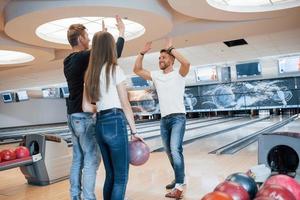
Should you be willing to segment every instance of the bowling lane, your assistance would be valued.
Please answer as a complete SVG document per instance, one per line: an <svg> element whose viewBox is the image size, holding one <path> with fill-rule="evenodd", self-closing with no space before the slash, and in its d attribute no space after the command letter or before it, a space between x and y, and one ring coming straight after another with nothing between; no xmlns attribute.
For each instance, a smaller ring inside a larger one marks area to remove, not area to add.
<svg viewBox="0 0 300 200"><path fill-rule="evenodd" d="M256 165L257 161L256 151L242 151L233 155L222 155L208 154L209 150L224 144L225 137L230 141L239 134L246 134L246 126L238 131L233 131L219 135L199 140L195 140L194 142L184 146L184 151L186 167L186 177L187 187L184 199L189 200L200 199L202 196L211 191L229 175L236 172L246 171L252 166ZM135 167L131 166L130 171L130 175L127 192L128 199L142 200L159 199L168 200L162 196L166 192L163 186L172 180L173 172L166 156L164 152L152 152L149 161L144 165L140 167ZM0 199L13 200L25 198L34 200L41 199L60 199L65 200L69 199L68 194L69 183L68 180L44 187L27 186L26 181L18 169L13 169L1 172L0 195ZM252 118L241 118L241 119L216 125L210 126L195 130L198 134L212 132L223 128L232 126L248 122ZM102 199L101 191L105 176L102 162L97 177L97 198ZM278 117L262 121L248 126L259 126L261 127L268 126L270 122L278 120Z"/></svg>
<svg viewBox="0 0 300 200"><path fill-rule="evenodd" d="M213 117L209 118L201 118L187 119L187 124L191 123L202 122L200 123L208 121L221 120L225 118L223 117ZM158 126L160 125L160 121L154 121L156 122L151 122L137 123L136 126L138 129L142 129L150 127Z"/></svg>
<svg viewBox="0 0 300 200"><path fill-rule="evenodd" d="M14 127L4 128L0 128L0 134L2 133L16 131L21 131L37 129L45 128L58 127L65 127L68 125L65 123L56 123L58 124L54 124L38 125L26 126Z"/></svg>
<svg viewBox="0 0 300 200"><path fill-rule="evenodd" d="M296 120L280 128L273 132L300 132L300 119L299 116Z"/></svg>
<svg viewBox="0 0 300 200"><path fill-rule="evenodd" d="M239 125L246 123L252 120L256 120L259 118L254 118L244 117L246 118L241 118L230 121L226 121L225 123L212 124L204 127L200 127L195 129L189 130L191 126L187 126L186 128L186 132L184 137L184 141L190 140L199 137L211 134L215 132L220 131ZM151 139L145 141L149 146L151 150L155 150L160 148L162 147L162 143L160 138L159 137Z"/></svg>
<svg viewBox="0 0 300 200"><path fill-rule="evenodd" d="M23 135L29 133L51 132L56 131L63 131L68 130L68 126L66 125L49 125L45 126L37 127L33 127L15 128L17 129L12 128L7 130L0 130L0 137L3 136L9 135L12 136Z"/></svg>
<svg viewBox="0 0 300 200"><path fill-rule="evenodd" d="M299 132L300 130L300 118L298 117L297 119L287 124L282 127L281 127L274 131L272 132L279 132L283 131L294 132ZM258 142L254 142L254 143L243 149L242 151L255 151L256 153L258 146ZM284 118L288 117L290 116L287 116Z"/></svg>
<svg viewBox="0 0 300 200"><path fill-rule="evenodd" d="M210 125L224 123L229 121L236 120L240 119L242 117L235 117L231 118L217 118L207 119L191 120L187 120L186 124L187 128L205 127ZM138 126L138 132L140 135L141 133L143 137L147 137L159 134L160 132L160 125L159 123L155 125L152 125L154 126L143 128L145 127L139 128Z"/></svg>
<svg viewBox="0 0 300 200"><path fill-rule="evenodd" d="M6 136L16 136L28 134L37 134L42 133L40 134L47 133L62 133L70 131L68 127L65 122L61 124L54 124L46 125L32 126L22 127L10 128L6 128L0 129L0 139ZM138 129L143 129L149 127L155 127L159 126L159 121L153 121L149 122L137 123L136 125ZM204 118L200 119L194 119L188 120L188 123L190 123L198 121L213 120L211 119ZM220 117L216 117L213 119L221 119Z"/></svg>
<svg viewBox="0 0 300 200"><path fill-rule="evenodd" d="M213 154L208 154L209 151L240 137L250 134L250 133L266 127L286 118L274 117L275 118L268 119L248 125L238 129L218 135L195 141L184 146L184 151L186 167L186 178L187 186L185 199L199 199L207 193L212 191L219 183L223 182L228 175L237 172L245 172L251 167L257 164L257 154L256 150L239 152L238 154L221 156ZM138 198L147 191L149 191L149 197L157 197L157 199L163 199L158 197L165 191L158 185L164 185L170 181L170 177L173 177L173 173L167 159L166 154L163 151L159 152L153 152L149 161L143 168L134 168L135 173L132 174L129 184L130 192L132 199L142 199ZM244 118L238 120L186 132L186 137L193 132L198 135L215 132L230 127L245 123L251 120L256 120L249 118ZM134 185L140 185L138 189L135 189ZM152 176L143 176L143 174L147 174ZM157 166L159 162L159 168Z"/></svg>
<svg viewBox="0 0 300 200"><path fill-rule="evenodd" d="M204 151L210 152L220 147L247 136L252 134L267 127L275 124L278 122L283 120L287 118L288 117L275 116L261 121L256 122L256 123L244 126L239 128L219 135L213 136L209 138L203 140L203 144L198 147L200 148ZM255 151L256 151L256 148L252 148L248 150Z"/></svg>
<svg viewBox="0 0 300 200"><path fill-rule="evenodd" d="M13 138L17 139L27 134L54 134L62 136L67 142L71 143L71 134L68 126L64 123L60 124L56 124L44 125L37 126L19 127L14 128L0 129L0 141L6 140L2 143L10 142L14 142ZM141 132L145 130L151 130L151 127L156 127L153 129L158 129L159 125L159 121L153 121L149 122L137 123L137 129ZM223 119L220 117L216 117L214 118L210 118L194 119L188 120L187 124L188 123L197 123L201 121L206 121Z"/></svg>

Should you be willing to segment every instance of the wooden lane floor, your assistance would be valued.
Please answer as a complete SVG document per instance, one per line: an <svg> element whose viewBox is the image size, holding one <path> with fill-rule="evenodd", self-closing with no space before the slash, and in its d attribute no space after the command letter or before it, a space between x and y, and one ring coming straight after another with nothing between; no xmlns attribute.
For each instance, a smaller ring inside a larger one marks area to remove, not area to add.
<svg viewBox="0 0 300 200"><path fill-rule="evenodd" d="M208 143L213 142L208 139L196 141L185 146L184 149L186 168L186 177L187 185L184 199L189 200L194 200L199 199L208 192L212 191L215 186L226 178L230 173L247 171L251 166L256 165L257 159L257 149L256 144L251 145L252 147L242 151L238 154L221 156L217 155L208 154L208 151L212 149ZM130 167L130 175L126 195L129 200L160 200L169 199L164 197L166 191L163 187L173 179L173 173L167 158L164 152L156 152L151 154L149 161L144 165L140 167ZM41 187L28 185L24 177L18 168L0 172L0 200L57 200L65 200L69 199L69 182L67 180L50 185ZM104 180L104 173L103 164L101 164L98 172L96 188L97 198L102 200L102 188ZM211 148L204 148L206 146Z"/></svg>

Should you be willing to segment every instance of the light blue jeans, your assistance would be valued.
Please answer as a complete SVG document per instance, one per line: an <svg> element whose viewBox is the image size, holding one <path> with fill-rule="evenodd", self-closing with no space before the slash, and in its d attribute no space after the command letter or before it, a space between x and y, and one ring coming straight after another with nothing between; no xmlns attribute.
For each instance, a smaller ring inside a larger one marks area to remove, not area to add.
<svg viewBox="0 0 300 200"><path fill-rule="evenodd" d="M186 118L185 114L173 114L169 115L166 115L168 116L162 118L160 122L161 132L162 141L166 152L171 164L174 171L176 183L183 184L184 182L185 173L185 169L183 153L183 149L182 147L185 130L186 122Z"/></svg>
<svg viewBox="0 0 300 200"><path fill-rule="evenodd" d="M100 151L95 137L95 119L92 118L92 113L75 113L68 116L68 124L70 129L72 133L73 151L73 156L71 169L70 176L70 188L71 198L81 200L81 192L84 200L96 200L95 192L94 194L95 188L96 174L100 163L101 157Z"/></svg>

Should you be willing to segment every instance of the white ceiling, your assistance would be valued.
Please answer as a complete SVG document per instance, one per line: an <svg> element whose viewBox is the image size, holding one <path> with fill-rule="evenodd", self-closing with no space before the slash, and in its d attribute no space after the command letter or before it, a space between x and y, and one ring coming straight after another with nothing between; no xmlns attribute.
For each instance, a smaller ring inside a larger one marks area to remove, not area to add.
<svg viewBox="0 0 300 200"><path fill-rule="evenodd" d="M148 40L154 40L152 53L145 55L145 67L149 69L157 69L158 57L157 51L164 47L164 37L172 36L176 47L189 59L193 66L217 63L231 62L243 60L249 60L267 56L295 53L300 52L300 7L278 11L263 13L235 13L218 10L208 5L205 0L167 0L144 0L142 5L140 0L116 0L112 1L101 0L72 1L72 7L69 0L52 1L40 0L29 1L27 0L17 1L1 0L0 5L1 12L0 23L0 33L0 49L11 49L24 50L38 58L37 62L24 66L16 66L0 65L0 91L4 90L33 87L61 83L65 82L62 63L63 59L70 51L68 46L42 41L33 32L39 24L61 18L86 16L87 12L91 16L101 16L112 17L116 14L136 21L146 27L146 34L139 38L126 43L122 57L118 62L124 68L127 74L131 74L135 56ZM231 40L245 38L249 44L244 46L229 48L221 42L225 40Z"/></svg>

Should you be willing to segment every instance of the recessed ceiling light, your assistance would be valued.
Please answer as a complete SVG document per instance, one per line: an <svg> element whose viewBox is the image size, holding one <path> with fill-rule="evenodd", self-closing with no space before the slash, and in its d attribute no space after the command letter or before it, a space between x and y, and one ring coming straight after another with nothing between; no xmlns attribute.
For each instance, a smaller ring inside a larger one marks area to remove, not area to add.
<svg viewBox="0 0 300 200"><path fill-rule="evenodd" d="M41 38L47 41L56 43L65 44L69 44L67 38L67 31L70 25L79 23L84 25L87 29L90 39L92 39L94 33L101 30L102 26L102 21L104 19L105 25L110 33L116 38L117 38L119 34L118 30L116 26L116 22L115 18L109 17L80 17L76 18L67 18L53 21L40 25L36 30L36 34ZM125 26L125 39L128 41L139 37L145 33L145 27L140 24L131 20L123 19Z"/></svg>
<svg viewBox="0 0 300 200"><path fill-rule="evenodd" d="M230 11L241 12L259 12L277 10L295 7L300 6L300 1L298 0L207 0L207 1L210 5L219 9Z"/></svg>
<svg viewBox="0 0 300 200"><path fill-rule="evenodd" d="M30 62L30 61L34 60L34 57L32 55L25 53L17 51L1 50L0 51L0 65L18 64Z"/></svg>

